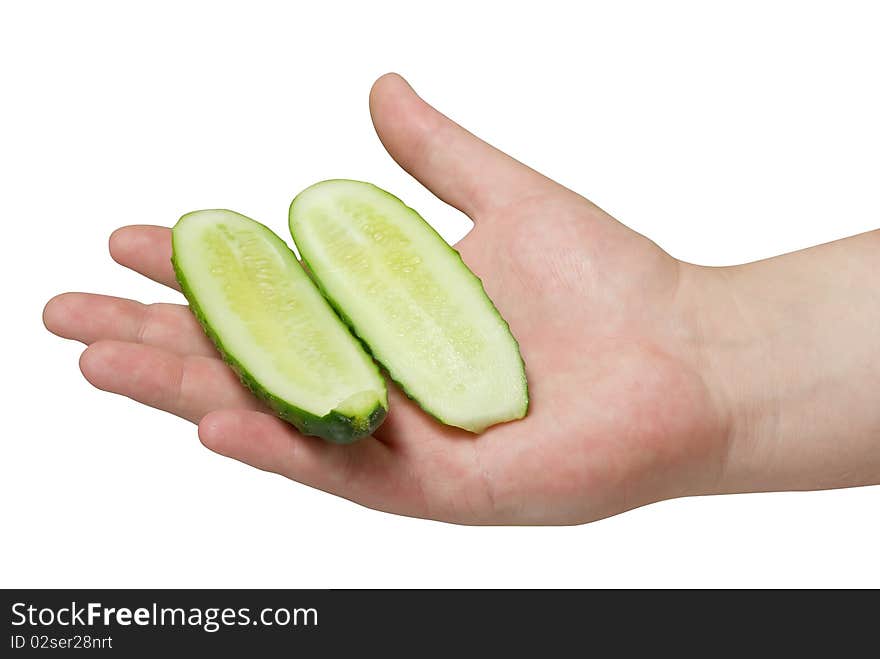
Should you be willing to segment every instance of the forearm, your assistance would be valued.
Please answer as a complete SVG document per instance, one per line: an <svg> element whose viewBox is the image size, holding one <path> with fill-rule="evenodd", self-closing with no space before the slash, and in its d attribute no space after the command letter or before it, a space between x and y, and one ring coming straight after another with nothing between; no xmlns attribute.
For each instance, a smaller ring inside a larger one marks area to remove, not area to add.
<svg viewBox="0 0 880 659"><path fill-rule="evenodd" d="M727 423L729 436L718 491L817 489L880 483L880 279L876 274L880 260L880 230L755 263L729 268L695 268L691 273L702 293L694 314L700 367Z"/></svg>

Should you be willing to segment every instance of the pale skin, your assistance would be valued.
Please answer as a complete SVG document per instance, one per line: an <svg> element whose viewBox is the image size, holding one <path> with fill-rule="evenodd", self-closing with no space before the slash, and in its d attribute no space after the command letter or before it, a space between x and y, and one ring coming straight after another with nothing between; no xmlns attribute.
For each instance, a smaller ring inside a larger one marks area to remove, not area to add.
<svg viewBox="0 0 880 659"><path fill-rule="evenodd" d="M200 441L212 451L373 508L400 514L468 524L572 524L588 522L660 500L693 495L758 491L838 488L880 483L880 287L876 283L880 230L741 267L709 268L680 262L585 199L486 144L428 105L396 74L378 79L369 98L376 132L393 159L436 195L472 218L476 228L456 246L511 326L527 366L531 400L528 417L474 435L438 424L391 385L389 416L375 435L348 447L301 435L274 416L238 382L184 305L152 304L85 293L66 293L51 299L43 319L50 332L88 344L79 364L89 383L197 423ZM116 262L177 290L170 262L170 229L156 226L127 226L112 234L109 249Z"/></svg>

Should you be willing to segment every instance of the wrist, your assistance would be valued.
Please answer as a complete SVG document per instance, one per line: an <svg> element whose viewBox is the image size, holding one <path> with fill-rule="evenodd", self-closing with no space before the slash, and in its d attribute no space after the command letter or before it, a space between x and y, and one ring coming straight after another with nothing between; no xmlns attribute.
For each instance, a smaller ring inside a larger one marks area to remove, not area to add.
<svg viewBox="0 0 880 659"><path fill-rule="evenodd" d="M880 389L880 371L876 367L880 353L880 301L872 273L880 247L880 231L742 266L720 268L686 267L688 335L691 354L724 423L725 440L715 492L817 489L880 483L880 408L875 397Z"/></svg>
<svg viewBox="0 0 880 659"><path fill-rule="evenodd" d="M779 394L780 367L768 336L772 331L765 326L766 320L756 313L741 283L742 271L735 267L713 268L685 265L684 286L690 294L683 296L685 303L686 346L695 369L701 375L720 422L719 426L722 436L718 443L721 453L717 458L718 468L713 481L707 488L707 494L725 493L768 488L758 484L765 475L762 446L773 445L781 414Z"/></svg>

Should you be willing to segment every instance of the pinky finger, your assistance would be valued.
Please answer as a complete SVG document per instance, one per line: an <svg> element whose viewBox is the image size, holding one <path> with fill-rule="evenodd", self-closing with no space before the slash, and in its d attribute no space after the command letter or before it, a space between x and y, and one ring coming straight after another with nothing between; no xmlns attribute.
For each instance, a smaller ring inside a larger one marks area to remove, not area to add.
<svg viewBox="0 0 880 659"><path fill-rule="evenodd" d="M239 409L216 410L203 418L199 425L199 438L206 447L215 452L263 470L273 472L304 484L351 500L369 507L396 512L403 492L399 486L400 457L385 445L372 438L366 438L352 445L334 445L315 437L302 435L286 423L269 414Z"/></svg>

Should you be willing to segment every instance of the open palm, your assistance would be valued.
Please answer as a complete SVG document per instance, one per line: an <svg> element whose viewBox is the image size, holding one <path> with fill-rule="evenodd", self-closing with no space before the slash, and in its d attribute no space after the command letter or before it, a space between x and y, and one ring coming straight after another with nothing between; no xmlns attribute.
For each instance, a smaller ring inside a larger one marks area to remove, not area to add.
<svg viewBox="0 0 880 659"><path fill-rule="evenodd" d="M70 293L52 299L43 316L51 332L89 344L79 364L90 383L199 423L199 439L211 450L377 509L463 523L582 523L665 498L710 491L724 452L724 421L699 373L698 348L689 320L695 268L676 261L647 239L621 225L591 203L482 142L423 102L399 76L388 74L375 83L370 107L378 134L392 157L431 191L475 220L475 228L457 247L519 339L530 387L530 413L526 418L474 435L438 424L391 385L389 415L374 437L343 447L302 435L275 417L237 381L184 305L148 304L98 295ZM170 262L170 229L135 225L114 232L110 245L114 260L163 284L177 288Z"/></svg>

